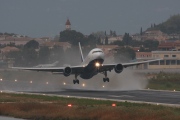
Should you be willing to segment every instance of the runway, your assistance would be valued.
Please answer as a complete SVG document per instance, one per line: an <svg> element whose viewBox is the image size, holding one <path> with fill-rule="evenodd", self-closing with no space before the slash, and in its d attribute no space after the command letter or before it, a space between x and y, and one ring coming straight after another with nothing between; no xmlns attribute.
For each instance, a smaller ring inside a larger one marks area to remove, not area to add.
<svg viewBox="0 0 180 120"><path fill-rule="evenodd" d="M83 98L100 99L104 99L118 101L125 101L141 103L147 103L156 104L160 105L160 104L164 105L179 106L180 106L180 92L161 91L147 90L142 90L124 91L102 91L84 90L78 90L73 89L69 90L60 91L52 92L32 92L34 93L38 93L46 95L52 95L63 96Z"/></svg>
<svg viewBox="0 0 180 120"><path fill-rule="evenodd" d="M158 104L158 105L162 104L180 107L180 92L174 91L166 91L146 90L111 90L113 89L116 83L121 85L122 83L122 86L118 86L118 87L131 88L135 86L138 81L129 81L128 83L124 83L114 82L115 84L106 84L102 83L98 81L92 80L92 84L86 83L86 88L81 85L76 85L70 84L71 81L65 85L63 84L65 80L63 80L59 82L59 80L45 80L47 79L35 80L31 81L25 80L18 80L14 79L16 80L1 80L0 83L0 92L4 92L9 91L20 93L31 93L47 95L59 96L68 97L66 96L73 97L83 98L98 99L108 100L119 101L125 101L137 103L143 103ZM96 82L97 86L93 86ZM105 85L105 89L101 86ZM86 90L89 89L90 87L90 90Z"/></svg>

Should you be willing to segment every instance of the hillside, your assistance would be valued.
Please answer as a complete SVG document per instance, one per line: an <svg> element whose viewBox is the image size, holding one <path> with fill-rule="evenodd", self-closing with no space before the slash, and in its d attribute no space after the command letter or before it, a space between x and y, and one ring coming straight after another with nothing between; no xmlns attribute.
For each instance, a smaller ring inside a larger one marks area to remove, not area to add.
<svg viewBox="0 0 180 120"><path fill-rule="evenodd" d="M156 25L152 26L154 27L150 26L152 27L147 29L149 30L160 30L165 33L170 34L176 34L174 33L180 34L180 14L176 15L171 16L167 21L166 21L160 24Z"/></svg>

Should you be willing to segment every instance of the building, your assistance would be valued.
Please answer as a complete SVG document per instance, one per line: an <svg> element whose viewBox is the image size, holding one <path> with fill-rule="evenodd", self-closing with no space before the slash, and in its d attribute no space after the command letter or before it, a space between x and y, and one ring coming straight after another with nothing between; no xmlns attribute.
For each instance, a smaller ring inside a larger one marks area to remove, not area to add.
<svg viewBox="0 0 180 120"><path fill-rule="evenodd" d="M119 36L121 35L114 37L112 36L108 37L108 44L112 43L116 41L122 41L123 40L123 36ZM105 41L105 40L106 39L102 40Z"/></svg>
<svg viewBox="0 0 180 120"><path fill-rule="evenodd" d="M162 58L162 60L155 62L149 63L149 69L164 69L173 68L175 69L180 68L180 51L152 51L152 58L156 59L158 58Z"/></svg>
<svg viewBox="0 0 180 120"><path fill-rule="evenodd" d="M152 58L152 53L150 52L136 52L136 58L141 59L148 59Z"/></svg>
<svg viewBox="0 0 180 120"><path fill-rule="evenodd" d="M3 45L12 44L12 43L16 45L24 45L31 40L32 40L32 38L26 37L21 37L21 38L9 36L7 37L3 38L5 39L0 40L0 44Z"/></svg>
<svg viewBox="0 0 180 120"><path fill-rule="evenodd" d="M40 47L46 46L47 47L50 49L53 49L55 47L62 47L65 52L68 48L71 48L71 44L67 42L58 42L48 41L50 42L45 42L42 44L40 44Z"/></svg>
<svg viewBox="0 0 180 120"><path fill-rule="evenodd" d="M5 36L7 37L3 37L3 39L0 39L0 44L3 45L14 44L18 46L20 45L24 45L23 46L28 42L32 40L34 40L38 42L40 44L41 44L48 41L52 40L52 39L48 37L38 38L23 37L17 37L9 36Z"/></svg>
<svg viewBox="0 0 180 120"><path fill-rule="evenodd" d="M142 34L144 35L136 34L132 35L132 39L135 40L141 41L142 39L142 41L149 40L156 40L160 42L160 43L166 41L164 40L168 40L168 35L164 33L159 30L149 30L147 31L146 31Z"/></svg>
<svg viewBox="0 0 180 120"><path fill-rule="evenodd" d="M110 44L116 41L122 41L123 40L123 36L121 35L119 35L115 37L113 36L107 36L108 38L108 44ZM105 44L105 41L106 37L102 37L101 39L101 43Z"/></svg>
<svg viewBox="0 0 180 120"><path fill-rule="evenodd" d="M14 47L7 46L1 49L0 50L0 68L2 68L13 67L14 59L15 58L8 58L7 56L9 52L13 52L20 51L18 48Z"/></svg>
<svg viewBox="0 0 180 120"><path fill-rule="evenodd" d="M15 47L5 46L7 47L5 47L1 49L0 48L0 53L6 53L14 51L19 51L19 49Z"/></svg>
<svg viewBox="0 0 180 120"><path fill-rule="evenodd" d="M71 30L71 24L69 20L68 18L65 24L65 29L67 30Z"/></svg>
<svg viewBox="0 0 180 120"><path fill-rule="evenodd" d="M144 35L143 36L144 38L142 39L149 40L156 40L160 42L167 40L168 37L167 34L164 33L159 30L152 30L150 31L146 31Z"/></svg>
<svg viewBox="0 0 180 120"><path fill-rule="evenodd" d="M141 41L142 40L142 36L139 34L135 34L131 36L133 40Z"/></svg>
<svg viewBox="0 0 180 120"><path fill-rule="evenodd" d="M158 47L158 50L165 51L172 51L172 50L176 51L180 51L180 42L178 41L174 41L176 42L168 42L160 43Z"/></svg>
<svg viewBox="0 0 180 120"><path fill-rule="evenodd" d="M163 59L158 61L153 62L140 65L135 68L140 69L179 69L180 67L180 51L152 51L151 53L147 52L136 52L136 61L141 61L155 59Z"/></svg>

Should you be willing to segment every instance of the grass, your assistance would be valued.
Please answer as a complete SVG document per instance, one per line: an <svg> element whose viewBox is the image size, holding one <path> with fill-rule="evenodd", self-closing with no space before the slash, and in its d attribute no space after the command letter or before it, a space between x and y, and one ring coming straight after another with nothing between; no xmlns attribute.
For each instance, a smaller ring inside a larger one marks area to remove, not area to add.
<svg viewBox="0 0 180 120"><path fill-rule="evenodd" d="M176 108L160 106L153 105L147 104L138 104L126 102L117 102L107 101L95 100L85 99L67 98L50 96L36 95L18 94L14 94L0 93L0 115L11 116L19 118L39 120L121 120L157 120L170 120L168 119L179 120L180 118L180 108ZM111 105L112 103L116 103L117 107L112 107ZM67 107L67 106L70 102L73 106L71 107Z"/></svg>
<svg viewBox="0 0 180 120"><path fill-rule="evenodd" d="M152 75L155 77L151 77L153 78L149 79L149 83L147 87L147 88L159 90L169 90L174 91L172 90L180 91L180 74L176 73L167 73L161 72L157 74Z"/></svg>

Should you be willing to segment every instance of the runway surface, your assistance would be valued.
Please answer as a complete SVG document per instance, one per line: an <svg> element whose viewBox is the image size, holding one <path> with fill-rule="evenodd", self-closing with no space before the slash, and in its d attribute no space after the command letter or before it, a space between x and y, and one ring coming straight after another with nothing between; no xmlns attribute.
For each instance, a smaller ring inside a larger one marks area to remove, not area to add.
<svg viewBox="0 0 180 120"><path fill-rule="evenodd" d="M59 91L53 92L36 92L34 93L38 93L50 95L72 96L81 97L85 97L95 99L93 98L100 99L107 99L120 101L122 100L129 101L133 101L147 103L162 104L170 104L174 106L180 106L180 92L161 91L147 90L142 90L124 91L101 91L83 90L78 90L72 89L70 90Z"/></svg>

